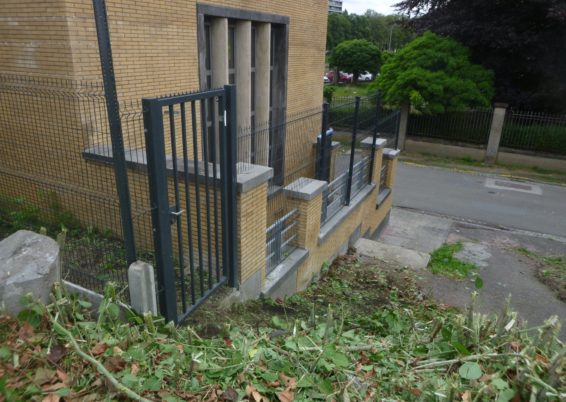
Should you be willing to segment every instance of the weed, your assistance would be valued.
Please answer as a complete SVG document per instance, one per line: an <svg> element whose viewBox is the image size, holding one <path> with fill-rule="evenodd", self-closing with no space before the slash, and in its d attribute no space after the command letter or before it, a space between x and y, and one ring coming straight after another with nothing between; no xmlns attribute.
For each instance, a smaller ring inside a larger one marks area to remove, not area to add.
<svg viewBox="0 0 566 402"><path fill-rule="evenodd" d="M537 262L537 277L557 294L558 298L566 302L566 255L562 256L544 256L528 249L524 247L519 247L515 250Z"/></svg>
<svg viewBox="0 0 566 402"><path fill-rule="evenodd" d="M445 276L452 279L466 279L470 273L478 267L474 264L460 260L453 255L462 250L463 246L461 242L451 244L445 244L433 252L429 264L429 268L433 273Z"/></svg>

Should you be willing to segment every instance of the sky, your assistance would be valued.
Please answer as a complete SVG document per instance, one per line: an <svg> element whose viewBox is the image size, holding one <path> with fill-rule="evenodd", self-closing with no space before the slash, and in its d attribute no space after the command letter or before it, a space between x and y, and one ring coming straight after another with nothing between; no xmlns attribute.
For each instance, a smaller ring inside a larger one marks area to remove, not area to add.
<svg viewBox="0 0 566 402"><path fill-rule="evenodd" d="M349 13L362 14L368 9L372 9L381 14L387 15L396 13L393 7L394 4L399 2L401 0L343 0L343 10L346 9Z"/></svg>

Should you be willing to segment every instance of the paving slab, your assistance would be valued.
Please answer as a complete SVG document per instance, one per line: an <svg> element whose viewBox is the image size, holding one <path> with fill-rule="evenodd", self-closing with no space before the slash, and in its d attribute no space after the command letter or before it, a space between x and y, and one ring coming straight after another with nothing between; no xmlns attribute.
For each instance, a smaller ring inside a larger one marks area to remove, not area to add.
<svg viewBox="0 0 566 402"><path fill-rule="evenodd" d="M440 247L445 241L450 232L453 221L450 219L421 213L401 208L392 208L388 226L383 230L379 237L374 239L385 244L402 247L426 253L430 253Z"/></svg>

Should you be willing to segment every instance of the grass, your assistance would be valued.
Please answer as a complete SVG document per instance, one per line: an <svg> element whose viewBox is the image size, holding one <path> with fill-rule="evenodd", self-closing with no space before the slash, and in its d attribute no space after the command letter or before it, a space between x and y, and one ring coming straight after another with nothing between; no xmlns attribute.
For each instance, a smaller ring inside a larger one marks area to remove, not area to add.
<svg viewBox="0 0 566 402"><path fill-rule="evenodd" d="M321 280L298 295L286 299L253 301L224 310L208 303L192 321L195 327L165 325L161 319L127 313L128 321L120 321L113 287L109 287L95 319L90 303L63 293L59 287L55 288L54 303L46 308L27 300L25 309L17 319L0 316L0 398L7 401L36 400L96 401L101 400L230 401L355 401L396 400L411 401L558 400L566 395L566 385L559 380L565 356L556 337L559 325L554 318L532 331L518 326L517 316L505 307L498 317L486 317L475 312L475 295L466 314L437 305L421 294L410 271L368 263L364 265L352 257L345 257L324 271ZM219 329L212 334L206 327L213 323Z"/></svg>
<svg viewBox="0 0 566 402"><path fill-rule="evenodd" d="M463 246L461 242L456 243L450 244L446 243L432 253L429 264L429 268L433 273L453 279L461 280L467 278L470 273L478 268L475 264L460 260L453 255L462 250Z"/></svg>
<svg viewBox="0 0 566 402"><path fill-rule="evenodd" d="M364 96L368 94L369 86L372 82L359 82L357 85L353 84L339 84L335 85L329 84L325 84L325 86L331 87L335 89L333 95L335 98L339 97L343 97Z"/></svg>
<svg viewBox="0 0 566 402"><path fill-rule="evenodd" d="M488 173L530 180L566 185L566 172L557 171L540 168L536 166L527 166L497 163L493 165L488 165L481 161L476 160L470 157L454 158L433 155L426 153L414 153L404 152L400 155L402 160L426 165L450 168L471 170L484 173Z"/></svg>
<svg viewBox="0 0 566 402"><path fill-rule="evenodd" d="M539 254L524 247L519 247L515 250L537 262L537 276L540 280L554 291L559 299L566 302L566 255L558 256L544 256Z"/></svg>

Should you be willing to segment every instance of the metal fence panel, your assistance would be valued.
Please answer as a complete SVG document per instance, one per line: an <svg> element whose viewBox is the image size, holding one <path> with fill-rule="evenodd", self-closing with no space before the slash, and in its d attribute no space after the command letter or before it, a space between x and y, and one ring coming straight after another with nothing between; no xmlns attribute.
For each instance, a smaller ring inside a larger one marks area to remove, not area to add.
<svg viewBox="0 0 566 402"><path fill-rule="evenodd" d="M566 115L560 115L514 110L507 110L504 124L500 146L516 149L537 152L542 152L560 155L566 155Z"/></svg>

